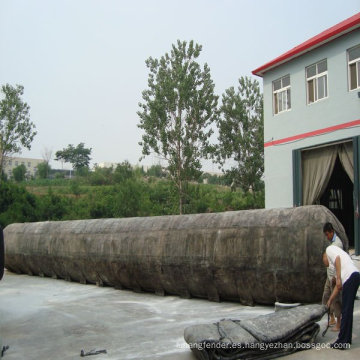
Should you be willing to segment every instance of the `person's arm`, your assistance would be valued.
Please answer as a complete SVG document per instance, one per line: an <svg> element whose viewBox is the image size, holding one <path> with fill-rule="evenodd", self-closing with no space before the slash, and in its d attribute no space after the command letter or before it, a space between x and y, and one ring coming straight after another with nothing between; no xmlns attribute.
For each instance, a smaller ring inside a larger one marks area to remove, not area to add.
<svg viewBox="0 0 360 360"><path fill-rule="evenodd" d="M335 286L331 295L326 305L328 306L329 308L332 302L336 297L342 288L341 275L341 260L339 256L337 256L334 263L336 271L336 286Z"/></svg>
<svg viewBox="0 0 360 360"><path fill-rule="evenodd" d="M336 278L336 286L340 292L341 288L342 289L341 272L341 261L340 256L337 256L335 260Z"/></svg>

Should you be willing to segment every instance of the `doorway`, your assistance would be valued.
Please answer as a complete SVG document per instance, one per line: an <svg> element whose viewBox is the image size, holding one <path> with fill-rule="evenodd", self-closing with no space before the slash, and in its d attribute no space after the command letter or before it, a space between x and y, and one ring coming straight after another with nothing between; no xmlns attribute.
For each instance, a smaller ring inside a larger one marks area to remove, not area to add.
<svg viewBox="0 0 360 360"><path fill-rule="evenodd" d="M315 146L293 150L293 202L294 206L321 204L328 208L332 211L342 224L346 232L350 246L355 248L355 254L360 256L360 135L352 138L332 143L320 144Z"/></svg>

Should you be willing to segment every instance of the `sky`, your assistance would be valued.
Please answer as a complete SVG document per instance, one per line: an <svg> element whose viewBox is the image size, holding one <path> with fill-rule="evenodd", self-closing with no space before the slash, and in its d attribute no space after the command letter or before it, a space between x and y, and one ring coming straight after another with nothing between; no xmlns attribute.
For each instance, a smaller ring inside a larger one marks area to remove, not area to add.
<svg viewBox="0 0 360 360"><path fill-rule="evenodd" d="M137 127L139 104L142 100L142 91L147 88L148 72L145 62L148 57L159 58L171 50L171 46L179 40L194 41L204 47L198 61L209 65L216 92L220 97L231 85L236 87L240 76L252 76L251 71L323 31L360 11L360 0L288 0L60 0L0 0L0 84L20 84L24 86L23 100L30 106L31 121L35 124L37 133L30 151L23 150L21 156L41 159L47 151L52 153L54 159L56 151L64 149L70 144L76 145L83 142L87 148L92 148L91 165L107 162L119 163L126 160L133 164L151 165L160 163L156 154L147 157L140 163L142 130ZM52 159L51 168L70 168ZM207 163L203 166L205 171L216 171L216 166Z"/></svg>

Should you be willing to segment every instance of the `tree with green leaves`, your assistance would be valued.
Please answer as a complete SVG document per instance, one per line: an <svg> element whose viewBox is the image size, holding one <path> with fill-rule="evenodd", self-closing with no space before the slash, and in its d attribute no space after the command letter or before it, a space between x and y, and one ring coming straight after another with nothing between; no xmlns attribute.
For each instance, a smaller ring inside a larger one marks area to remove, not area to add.
<svg viewBox="0 0 360 360"><path fill-rule="evenodd" d="M45 179L49 177L49 174L51 170L51 167L48 162L45 161L40 163L36 166L37 170L36 173L36 177L40 178L41 179Z"/></svg>
<svg viewBox="0 0 360 360"><path fill-rule="evenodd" d="M126 181L127 180L134 179L135 177L135 173L131 165L128 160L126 160L121 163L117 164L116 168L115 168L113 176L115 184L116 183L122 183Z"/></svg>
<svg viewBox="0 0 360 360"><path fill-rule="evenodd" d="M45 147L42 153L42 158L43 156L44 163L40 164L40 168L38 166L38 173L40 176L40 178L48 178L51 170L50 162L52 155L52 149L49 149ZM39 172L40 169L40 173Z"/></svg>
<svg viewBox="0 0 360 360"><path fill-rule="evenodd" d="M25 187L16 185L16 184L10 182L0 185L0 224L3 228L12 223L23 222L32 222L41 220L38 216L38 208L39 204L38 197L28 192Z"/></svg>
<svg viewBox="0 0 360 360"><path fill-rule="evenodd" d="M24 164L20 164L22 165L19 165L12 170L13 177L15 181L20 182L24 181L26 177L26 174L27 170L25 165Z"/></svg>
<svg viewBox="0 0 360 360"><path fill-rule="evenodd" d="M158 165L153 165L149 168L147 169L146 174L147 176L151 176L159 178L162 178L166 177L166 172L165 172L160 164L156 164Z"/></svg>
<svg viewBox="0 0 360 360"><path fill-rule="evenodd" d="M4 95L0 101L0 175L3 171L3 166L5 158L15 153L20 153L23 146L24 147L30 150L31 148L31 144L36 134L35 125L30 120L29 112L30 108L27 103L22 100L22 96L24 92L24 87L20 85L13 86L6 84L1 87L1 93Z"/></svg>
<svg viewBox="0 0 360 360"><path fill-rule="evenodd" d="M141 143L143 156L150 155L152 151L167 161L167 170L177 189L179 200L179 213L183 213L183 206L186 199L186 186L187 182L200 176L201 172L201 159L207 157L211 149L209 139L213 131L210 126L217 120L218 114L217 104L218 98L214 93L214 84L210 75L210 69L206 63L201 67L197 60L203 47L191 41L187 44L178 40L176 45L173 44L170 54L167 53L158 60L151 57L146 60L146 64L149 69L148 84L148 89L142 92L143 103L139 103L141 110L137 112L140 119L139 127L144 131Z"/></svg>
<svg viewBox="0 0 360 360"><path fill-rule="evenodd" d="M219 141L217 152L217 160L222 166L230 160L232 160L233 166L229 169L225 170L226 175L231 177L235 186L240 186L243 191L259 190L262 186L262 177L264 169L263 148L263 98L258 81L252 79L248 77L241 77L236 91L233 86L226 90L222 97L221 116L218 121Z"/></svg>
<svg viewBox="0 0 360 360"><path fill-rule="evenodd" d="M67 163L71 163L75 171L80 171L85 168L88 169L91 158L90 157L92 149L90 148L85 148L84 143L80 143L75 147L71 144L68 145L68 147L58 151L55 154L55 161L63 161Z"/></svg>

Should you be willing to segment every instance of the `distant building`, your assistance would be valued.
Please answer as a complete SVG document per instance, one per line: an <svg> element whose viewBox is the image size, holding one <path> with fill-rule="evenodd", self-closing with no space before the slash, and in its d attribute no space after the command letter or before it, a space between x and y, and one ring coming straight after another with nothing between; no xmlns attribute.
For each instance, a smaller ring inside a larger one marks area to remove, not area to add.
<svg viewBox="0 0 360 360"><path fill-rule="evenodd" d="M100 168L111 168L116 169L119 164L120 166L121 162L102 162L97 164L97 166ZM142 165L136 164L138 165L131 165L133 169L141 168L145 171L146 171L151 167L146 165Z"/></svg>
<svg viewBox="0 0 360 360"><path fill-rule="evenodd" d="M258 68L252 73L263 78L264 98L264 109L265 207L270 208L320 204L326 206L336 215L343 225L349 238L350 245L355 246L356 254L360 254L360 220L359 211L360 197L359 193L360 185L360 12L326 30Z"/></svg>
<svg viewBox="0 0 360 360"><path fill-rule="evenodd" d="M113 167L115 170L118 164L119 166L119 161L118 163L110 162L102 162L97 164L99 168L109 168Z"/></svg>
<svg viewBox="0 0 360 360"><path fill-rule="evenodd" d="M32 177L36 175L37 169L37 165L44 162L44 160L42 159L25 158L17 157L6 157L4 161L4 167L3 171L10 179L13 175L13 172L12 174L13 169L22 164L25 166L27 171L26 174L27 177Z"/></svg>

